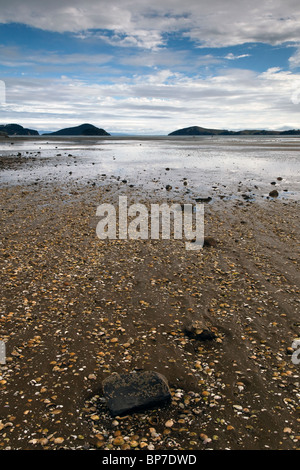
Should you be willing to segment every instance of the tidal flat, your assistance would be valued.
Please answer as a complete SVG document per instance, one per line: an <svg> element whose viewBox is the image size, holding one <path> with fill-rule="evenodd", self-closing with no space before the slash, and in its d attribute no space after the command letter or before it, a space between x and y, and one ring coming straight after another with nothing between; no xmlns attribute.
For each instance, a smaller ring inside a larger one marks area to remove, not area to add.
<svg viewBox="0 0 300 470"><path fill-rule="evenodd" d="M6 362L0 365L0 449L71 450L240 450L299 450L299 360L292 346L300 334L299 307L299 139L217 139L119 138L87 140L10 138L0 143L1 261L0 340L6 344ZM184 240L98 239L96 209L102 203L117 204L119 196L127 196L129 203L195 203L198 199L204 206L205 236L208 241L201 250L187 251ZM172 398L168 405L117 417L110 416L103 396L102 381L112 373L142 371L158 371L168 380ZM203 338L187 334L191 324L202 323L213 335Z"/></svg>

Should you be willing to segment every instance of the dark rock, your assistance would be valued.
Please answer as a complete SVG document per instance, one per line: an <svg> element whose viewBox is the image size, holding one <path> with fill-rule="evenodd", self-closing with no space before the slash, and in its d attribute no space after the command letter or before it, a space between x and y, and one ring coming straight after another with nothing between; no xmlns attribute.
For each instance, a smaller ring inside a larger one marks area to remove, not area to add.
<svg viewBox="0 0 300 470"><path fill-rule="evenodd" d="M217 245L217 240L216 240L212 237L206 237L204 238L204 242L203 246L212 247Z"/></svg>
<svg viewBox="0 0 300 470"><path fill-rule="evenodd" d="M215 339L216 337L215 333L201 321L194 321L184 329L185 334L193 339L202 341L211 340Z"/></svg>
<svg viewBox="0 0 300 470"><path fill-rule="evenodd" d="M169 191L173 188L172 187L171 185L166 185L166 190Z"/></svg>
<svg viewBox="0 0 300 470"><path fill-rule="evenodd" d="M251 199L251 195L244 193L243 192L242 197L246 200L247 200Z"/></svg>
<svg viewBox="0 0 300 470"><path fill-rule="evenodd" d="M209 202L213 199L209 196L205 197L199 197L194 200L197 202Z"/></svg>
<svg viewBox="0 0 300 470"><path fill-rule="evenodd" d="M147 371L138 372L123 374L114 373L102 382L104 396L108 407L112 416L122 415L155 407L166 403L171 399L171 395L167 381L165 377L157 372Z"/></svg>
<svg viewBox="0 0 300 470"><path fill-rule="evenodd" d="M277 190L272 190L269 194L270 197L278 197L279 194Z"/></svg>

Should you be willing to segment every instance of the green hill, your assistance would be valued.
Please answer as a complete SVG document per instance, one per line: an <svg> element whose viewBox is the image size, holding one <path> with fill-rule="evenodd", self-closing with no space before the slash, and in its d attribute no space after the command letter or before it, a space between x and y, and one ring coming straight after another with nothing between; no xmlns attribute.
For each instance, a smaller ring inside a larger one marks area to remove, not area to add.
<svg viewBox="0 0 300 470"><path fill-rule="evenodd" d="M0 125L0 131L12 136L15 135L39 135L38 131L30 129L25 128L20 125L16 124L8 124L6 125Z"/></svg>
<svg viewBox="0 0 300 470"><path fill-rule="evenodd" d="M73 136L107 136L111 135L104 130L105 129L98 128L90 124L83 124L81 125L62 129L51 133L46 133L42 135Z"/></svg>
<svg viewBox="0 0 300 470"><path fill-rule="evenodd" d="M167 135L171 136L197 136L201 135L203 136L207 135L211 136L216 135L300 135L300 130L275 131L259 130L249 130L233 131L218 129L209 129L201 127L195 126L179 129Z"/></svg>

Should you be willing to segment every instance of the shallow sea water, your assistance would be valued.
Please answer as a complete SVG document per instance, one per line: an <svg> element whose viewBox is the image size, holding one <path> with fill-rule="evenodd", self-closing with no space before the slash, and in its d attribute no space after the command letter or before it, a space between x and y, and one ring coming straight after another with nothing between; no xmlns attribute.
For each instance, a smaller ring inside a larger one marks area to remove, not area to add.
<svg viewBox="0 0 300 470"><path fill-rule="evenodd" d="M98 137L59 138L39 136L35 138L13 138L0 141L0 157L16 157L21 154L20 166L13 169L3 169L0 173L0 185L24 184L45 181L62 183L73 180L98 184L106 184L110 181L124 181L147 191L160 190L171 184L174 193L184 190L188 193L224 197L232 197L239 191L267 196L270 191L275 188L280 192L280 197L288 199L299 200L300 188L300 136L241 136L195 137Z"/></svg>

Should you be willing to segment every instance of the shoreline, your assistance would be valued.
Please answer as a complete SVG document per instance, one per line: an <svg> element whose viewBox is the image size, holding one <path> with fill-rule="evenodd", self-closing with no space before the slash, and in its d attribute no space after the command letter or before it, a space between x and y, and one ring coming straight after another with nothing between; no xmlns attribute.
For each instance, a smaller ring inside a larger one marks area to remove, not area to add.
<svg viewBox="0 0 300 470"><path fill-rule="evenodd" d="M1 278L2 292L0 323L0 339L6 342L7 363L0 366L1 417L0 422L0 448L5 449L199 450L210 449L254 449L289 450L299 448L299 423L296 414L299 409L299 366L291 362L292 341L299 336L299 248L298 244L299 206L297 201L271 199L258 202L223 200L205 206L205 234L215 239L217 244L194 252L185 251L183 240L98 240L95 233L97 205L102 202L115 202L121 185L114 181L100 187L75 180L66 180L64 189L56 182L37 181L31 185L2 186L0 190L2 206ZM155 370L167 378L172 394L172 401L168 406L118 418L109 415L101 389L102 380L112 373L136 370ZM217 335L212 341L199 341L186 336L185 327L195 320L203 322ZM159 195L126 186L121 189L129 198L150 203ZM170 202L174 195L169 193L167 197Z"/></svg>

